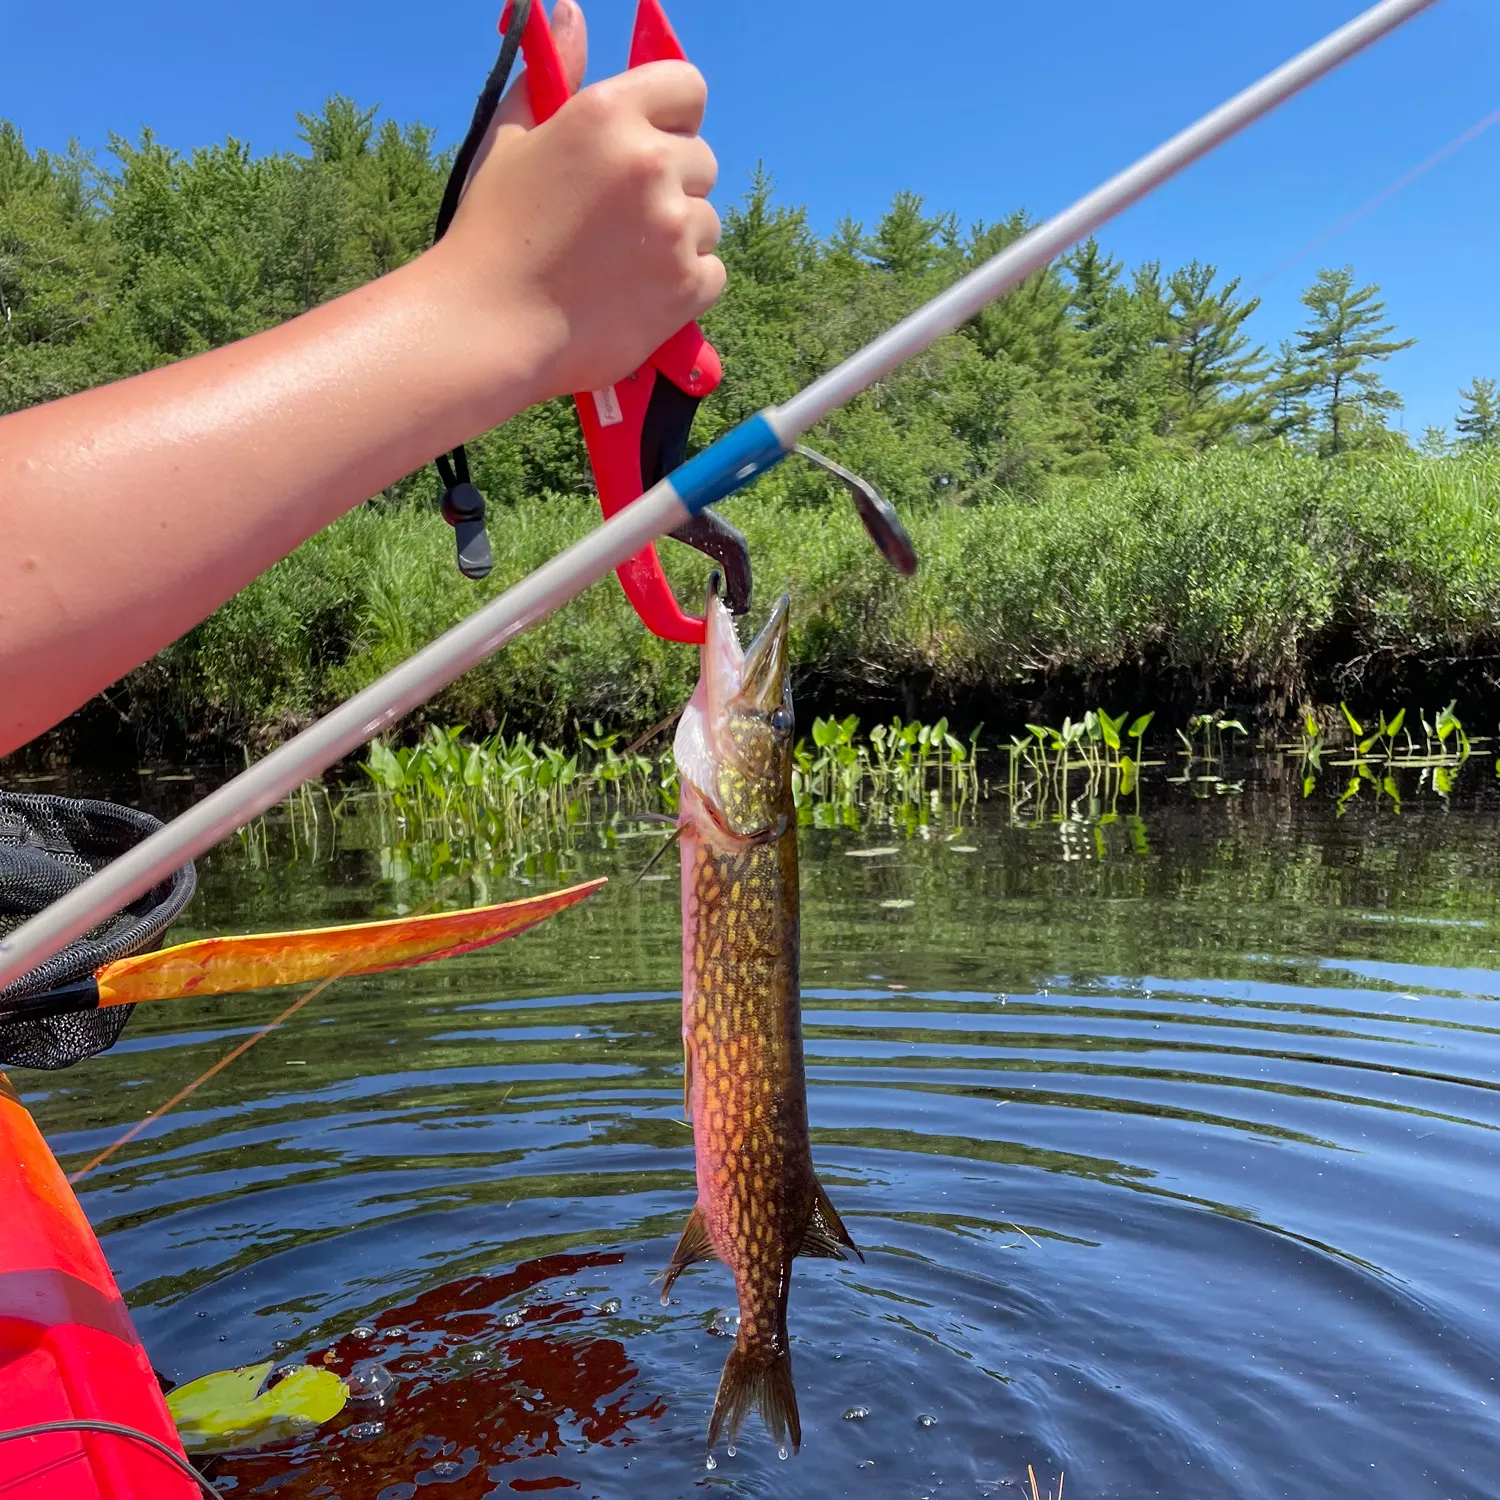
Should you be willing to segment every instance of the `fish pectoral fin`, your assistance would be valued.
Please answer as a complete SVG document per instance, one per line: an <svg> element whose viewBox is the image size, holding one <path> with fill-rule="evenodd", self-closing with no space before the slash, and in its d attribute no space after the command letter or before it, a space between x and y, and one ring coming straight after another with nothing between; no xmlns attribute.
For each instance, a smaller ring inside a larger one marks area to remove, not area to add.
<svg viewBox="0 0 1500 1500"><path fill-rule="evenodd" d="M680 1273L690 1265L716 1257L716 1253L709 1236L701 1207L696 1204L685 1225L668 1266L662 1274L661 1304L667 1305L670 1291Z"/></svg>
<svg viewBox="0 0 1500 1500"><path fill-rule="evenodd" d="M817 1258L846 1259L844 1249L852 1250L862 1263L864 1258L828 1197L821 1184L815 1182L815 1199L813 1212L808 1222L798 1254Z"/></svg>

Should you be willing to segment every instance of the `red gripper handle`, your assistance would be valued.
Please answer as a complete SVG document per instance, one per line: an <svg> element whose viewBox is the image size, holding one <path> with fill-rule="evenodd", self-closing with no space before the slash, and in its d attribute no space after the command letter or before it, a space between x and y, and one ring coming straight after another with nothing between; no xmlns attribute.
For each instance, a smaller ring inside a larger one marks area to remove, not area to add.
<svg viewBox="0 0 1500 1500"><path fill-rule="evenodd" d="M605 390L574 395L603 512L607 519L640 496L644 488L641 467L642 432L654 382L666 378L692 396L705 396L718 386L723 371L717 354L693 322L671 337L632 376ZM686 614L670 589L654 545L649 545L615 571L639 619L657 637L687 644L702 644L706 636L704 619ZM534 0L522 37L529 100L537 124L551 118L571 96L542 0ZM685 60L685 54L658 0L638 0L628 67L661 60ZM499 22L502 33L509 24L513 5L508 1Z"/></svg>

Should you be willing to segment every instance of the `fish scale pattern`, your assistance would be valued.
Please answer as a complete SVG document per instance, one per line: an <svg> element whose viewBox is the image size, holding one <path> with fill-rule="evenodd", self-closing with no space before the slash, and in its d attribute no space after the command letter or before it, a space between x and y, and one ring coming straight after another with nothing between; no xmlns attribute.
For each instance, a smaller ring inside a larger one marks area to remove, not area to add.
<svg viewBox="0 0 1500 1500"><path fill-rule="evenodd" d="M796 834L791 828L775 841L735 849L698 836L686 851L694 876L689 902L693 978L689 1046L693 1076L692 1104L699 1164L700 1204L713 1250L735 1273L741 1313L740 1347L748 1351L764 1341L767 1354L784 1352L788 1272L814 1210L816 1191L808 1136L798 989L798 921Z"/></svg>

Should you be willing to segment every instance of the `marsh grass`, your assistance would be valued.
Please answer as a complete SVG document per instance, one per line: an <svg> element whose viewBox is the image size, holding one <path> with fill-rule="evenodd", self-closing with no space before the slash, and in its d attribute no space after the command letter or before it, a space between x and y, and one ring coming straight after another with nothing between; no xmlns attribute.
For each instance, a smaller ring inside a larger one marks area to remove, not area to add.
<svg viewBox="0 0 1500 1500"><path fill-rule="evenodd" d="M799 685L815 679L821 701L898 701L915 684L923 701L962 707L977 696L1022 701L1062 675L1098 682L1147 674L1204 700L1298 701L1314 672L1334 663L1346 678L1500 649L1500 457L1405 458L1344 468L1285 453L1228 451L1102 479L1060 483L1043 496L964 507L937 502L907 508L922 567L911 581L885 567L845 506L803 504L778 471L723 508L750 540L762 610L784 586L792 595L792 654ZM541 495L493 514L497 570L480 586L456 574L449 532L428 506L366 505L305 545L111 695L140 735L164 743L233 738L267 741L351 695L597 524L597 506L589 496ZM575 720L637 730L678 708L698 675L695 651L655 640L639 626L617 585L608 579L441 693L425 710L436 723L466 723L485 736L505 725L551 743L567 742ZM681 599L701 597L705 561L670 540L660 550Z"/></svg>

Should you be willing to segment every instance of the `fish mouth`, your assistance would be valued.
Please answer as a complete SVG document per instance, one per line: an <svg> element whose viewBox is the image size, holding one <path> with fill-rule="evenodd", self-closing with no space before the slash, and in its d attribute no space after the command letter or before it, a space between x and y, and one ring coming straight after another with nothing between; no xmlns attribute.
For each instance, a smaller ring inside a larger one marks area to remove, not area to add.
<svg viewBox="0 0 1500 1500"><path fill-rule="evenodd" d="M721 766L734 762L737 754L729 727L738 705L770 718L780 709L789 709L789 596L782 595L749 648L742 648L733 619L720 596L718 576L709 577L705 613L706 624L699 681L681 717L672 746L681 779L696 788L710 812L717 816Z"/></svg>
<svg viewBox="0 0 1500 1500"><path fill-rule="evenodd" d="M782 593L763 628L746 651L742 670L741 693L760 710L769 713L785 701L789 635L789 594Z"/></svg>
<svg viewBox="0 0 1500 1500"><path fill-rule="evenodd" d="M789 594L781 594L762 629L747 648L741 647L736 626L720 595L721 583L718 571L709 575L705 610L706 632L704 651L705 674L709 681L710 698L720 712L735 698L744 700L767 714L785 701L789 655Z"/></svg>

